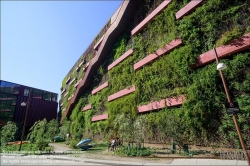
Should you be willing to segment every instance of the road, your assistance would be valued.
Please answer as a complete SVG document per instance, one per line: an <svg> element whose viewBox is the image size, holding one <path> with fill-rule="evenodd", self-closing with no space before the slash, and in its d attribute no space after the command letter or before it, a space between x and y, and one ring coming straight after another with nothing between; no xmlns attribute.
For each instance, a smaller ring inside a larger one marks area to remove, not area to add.
<svg viewBox="0 0 250 166"><path fill-rule="evenodd" d="M10 165L20 166L21 165L44 165L48 166L61 165L100 165L100 166L105 164L102 164L90 163L78 160L72 160L54 159L48 159L49 155L35 155L21 156L17 156L11 155L13 156L1 156L1 166Z"/></svg>

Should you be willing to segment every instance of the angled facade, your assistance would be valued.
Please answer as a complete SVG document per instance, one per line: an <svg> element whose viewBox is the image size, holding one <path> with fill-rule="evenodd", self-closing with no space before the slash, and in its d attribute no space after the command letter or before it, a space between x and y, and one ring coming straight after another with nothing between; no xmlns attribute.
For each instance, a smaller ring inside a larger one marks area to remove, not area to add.
<svg viewBox="0 0 250 166"><path fill-rule="evenodd" d="M0 97L1 103L0 118L1 126L5 125L8 121L12 121L21 124L24 122L26 110L29 103L29 110L27 120L27 128L31 127L36 121L41 120L45 118L49 121L57 118L57 112L58 104L57 100L58 94L39 89L26 86L6 81L0 79ZM25 107L20 104L24 102L26 105ZM30 94L30 103L27 102Z"/></svg>
<svg viewBox="0 0 250 166"><path fill-rule="evenodd" d="M212 143L219 139L229 146L237 146L235 135L225 137L235 130L232 119L226 112L223 104L227 101L221 79L216 68L214 47L216 49L220 60L228 65L225 76L228 82L233 100L238 102L242 111L242 117L246 123L242 123L244 137L250 134L249 119L250 83L250 23L249 2L245 0L234 2L194 0L156 0L142 1L125 0L109 20L62 81L60 104L62 112L62 124L65 119L71 120L70 129L74 139L80 139L84 136L103 138L109 135L127 136L134 142L137 138L131 133L121 134L127 130L120 128L126 122L132 131L138 130L141 134L140 139L150 142L158 143L177 138L183 143L187 140L197 143ZM176 137L177 131L183 135ZM246 145L250 146L249 140ZM138 125L142 128L137 129Z"/></svg>

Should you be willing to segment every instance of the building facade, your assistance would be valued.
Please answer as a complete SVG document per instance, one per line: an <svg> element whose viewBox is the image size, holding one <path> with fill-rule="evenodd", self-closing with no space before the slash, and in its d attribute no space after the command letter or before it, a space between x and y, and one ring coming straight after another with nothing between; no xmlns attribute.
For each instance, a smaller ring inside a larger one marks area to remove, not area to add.
<svg viewBox="0 0 250 166"><path fill-rule="evenodd" d="M58 104L57 100L58 94L51 92L30 87L14 83L2 80L0 80L0 98L1 102L0 113L0 120L1 126L5 125L8 121L12 121L21 124L24 122L27 107L29 105L27 121L26 128L30 128L36 121L46 119L49 121L57 118L57 112ZM29 95L30 97L30 101L28 104ZM25 103L25 105L21 105L21 103Z"/></svg>
<svg viewBox="0 0 250 166"><path fill-rule="evenodd" d="M250 133L249 109L250 99L250 24L249 1L245 0L236 1L200 0L155 0L143 1L125 0L82 55L62 81L60 105L62 112L62 120L67 119L72 122L70 129L74 139L79 139L83 136L99 136L103 137L114 134L125 138L129 141L135 141L139 138L150 142L165 142L173 139L183 143L187 142L207 144L220 141L231 147L237 146L237 137L231 116L227 114L223 105L227 100L219 73L216 69L215 54L214 47L217 52L219 59L228 65L225 74L233 100L238 102L242 112L240 125L245 139ZM128 129L122 128L123 124L127 124ZM249 139L246 145L250 146ZM137 136L132 133L136 131Z"/></svg>

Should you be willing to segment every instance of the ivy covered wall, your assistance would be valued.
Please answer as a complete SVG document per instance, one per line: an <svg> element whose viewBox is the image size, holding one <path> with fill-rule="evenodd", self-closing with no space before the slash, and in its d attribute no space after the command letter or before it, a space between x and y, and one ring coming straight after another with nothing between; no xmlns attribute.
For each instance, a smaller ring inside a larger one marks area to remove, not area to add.
<svg viewBox="0 0 250 166"><path fill-rule="evenodd" d="M247 0L232 1L228 0L212 0L206 1L193 12L179 20L175 19L175 14L191 0L174 0L158 15L138 34L131 36L131 30L151 12L160 2L152 0L139 0L137 8L126 31L118 38L106 60L100 67L90 88L84 93L70 116L71 125L70 130L74 143L82 138L91 137L106 139L116 136L122 137L123 140L136 142L141 141L163 143L169 142L173 139L180 144L188 143L209 145L216 143L224 147L240 147L232 116L227 114L223 105L227 100L219 73L216 69L216 62L207 65L193 70L190 65L196 63L196 59L199 55L216 47L223 45L250 32L250 6ZM250 134L250 51L248 49L221 60L229 67L223 71L233 100L239 103L241 112L238 116L240 128L248 147L250 147L250 142L248 138ZM174 96L185 95L185 101L181 106L173 107L166 107L153 112L140 114L136 111L138 106ZM161 56L156 60L134 72L133 65L171 41L181 36L183 44L169 53ZM136 87L136 91L130 94L112 101L108 101L108 96L133 85ZM108 71L108 65L132 48L133 54L113 68ZM108 119L96 122L91 122L91 116L108 113ZM108 80L109 85L92 96L91 91ZM91 109L83 112L82 108L89 104L93 105ZM73 94L73 90L69 87L69 91ZM68 101L64 100L67 106Z"/></svg>

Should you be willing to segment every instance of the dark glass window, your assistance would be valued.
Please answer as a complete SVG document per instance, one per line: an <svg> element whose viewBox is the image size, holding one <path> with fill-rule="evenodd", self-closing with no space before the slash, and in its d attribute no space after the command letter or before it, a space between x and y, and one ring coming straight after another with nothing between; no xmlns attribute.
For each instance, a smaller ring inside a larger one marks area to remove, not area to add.
<svg viewBox="0 0 250 166"><path fill-rule="evenodd" d="M40 99L42 99L43 95L43 91L38 89L34 89L33 96L33 98Z"/></svg>
<svg viewBox="0 0 250 166"><path fill-rule="evenodd" d="M51 94L47 92L44 92L44 100L52 101L51 100Z"/></svg>
<svg viewBox="0 0 250 166"><path fill-rule="evenodd" d="M29 89L24 89L24 96L29 96Z"/></svg>

